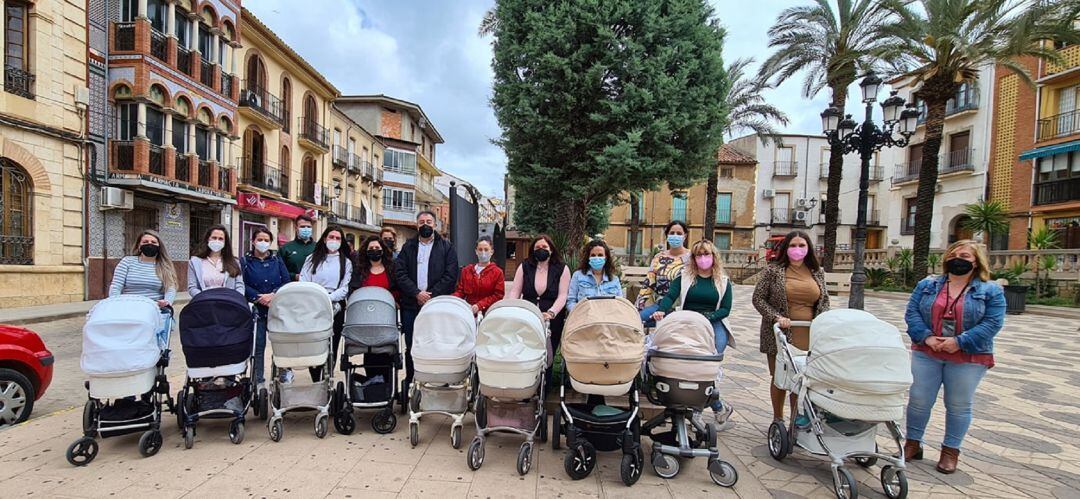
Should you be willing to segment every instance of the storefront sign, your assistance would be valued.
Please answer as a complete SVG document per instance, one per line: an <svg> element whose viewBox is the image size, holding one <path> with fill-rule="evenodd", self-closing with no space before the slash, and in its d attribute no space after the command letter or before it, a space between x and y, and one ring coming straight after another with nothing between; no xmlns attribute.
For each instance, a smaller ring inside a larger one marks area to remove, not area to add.
<svg viewBox="0 0 1080 499"><path fill-rule="evenodd" d="M238 206L242 211L292 219L300 215L306 214L311 216L313 210L308 210L291 204L273 200L261 198L260 194L254 193L240 192L238 195Z"/></svg>

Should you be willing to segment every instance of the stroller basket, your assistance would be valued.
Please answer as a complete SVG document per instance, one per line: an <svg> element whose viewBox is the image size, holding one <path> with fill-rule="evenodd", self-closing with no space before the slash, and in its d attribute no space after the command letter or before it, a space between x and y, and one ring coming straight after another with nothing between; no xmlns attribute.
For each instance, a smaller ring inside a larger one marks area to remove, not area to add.
<svg viewBox="0 0 1080 499"><path fill-rule="evenodd" d="M202 411L218 409L240 410L244 409L244 385L231 379L225 378L219 378L216 380L196 383L196 395L197 407Z"/></svg>
<svg viewBox="0 0 1080 499"><path fill-rule="evenodd" d="M363 403L384 402L390 398L392 390L392 385L380 376L375 376L371 378L358 374L354 374L351 383L351 400L354 402Z"/></svg>

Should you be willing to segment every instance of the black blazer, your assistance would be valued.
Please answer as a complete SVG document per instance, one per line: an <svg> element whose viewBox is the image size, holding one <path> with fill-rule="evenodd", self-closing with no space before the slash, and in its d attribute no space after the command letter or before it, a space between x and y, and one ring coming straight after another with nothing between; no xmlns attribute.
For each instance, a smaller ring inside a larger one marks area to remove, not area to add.
<svg viewBox="0 0 1080 499"><path fill-rule="evenodd" d="M428 265L428 283L427 290L433 296L450 295L455 289L460 269L457 262L456 254L450 242L444 239L436 232ZM395 261L394 268L394 283L400 292L399 302L402 309L418 310L420 306L416 299L416 295L420 292L416 283L417 277L417 260L419 245L419 238L411 238L403 245Z"/></svg>

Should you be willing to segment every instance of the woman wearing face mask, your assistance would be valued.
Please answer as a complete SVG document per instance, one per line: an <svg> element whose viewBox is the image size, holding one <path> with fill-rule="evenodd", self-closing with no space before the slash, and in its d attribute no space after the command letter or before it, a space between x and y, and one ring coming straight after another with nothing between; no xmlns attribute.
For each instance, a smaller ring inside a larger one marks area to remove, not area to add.
<svg viewBox="0 0 1080 499"><path fill-rule="evenodd" d="M619 279L615 273L614 265L609 248L604 241L596 239L589 242L583 250L578 270L572 275L567 300L567 310L572 311L577 302L593 296L625 296Z"/></svg>
<svg viewBox="0 0 1080 499"><path fill-rule="evenodd" d="M530 245L531 251L529 257L517 268L510 292L508 297L512 299L524 299L537 305L548 322L553 353L557 350L560 343L566 314L564 309L568 295L570 276L567 266L562 262L550 237L544 234L535 237Z"/></svg>
<svg viewBox="0 0 1080 499"><path fill-rule="evenodd" d="M239 260L233 254L228 232L223 225L213 225L207 231L201 244L190 259L188 269L188 293L193 298L202 291L213 288L224 287L233 289L240 293L245 293L244 281Z"/></svg>
<svg viewBox="0 0 1080 499"><path fill-rule="evenodd" d="M456 288L453 295L464 299L471 305L474 315L484 313L493 304L503 298L505 287L505 278L503 270L491 262L493 255L493 244L491 238L487 236L483 236L477 241L475 251L479 262L465 266L460 273Z"/></svg>
<svg viewBox="0 0 1080 499"><path fill-rule="evenodd" d="M658 321L675 308L699 312L709 319L713 325L716 348L719 354L723 354L728 345L734 346L734 339L725 321L731 312L732 298L732 285L724 270L718 251L712 243L703 239L693 244L691 251L692 256L680 274L671 284L668 292L657 305L658 309L651 317L654 321ZM734 409L720 398L712 405L717 431L723 431L733 426L729 418Z"/></svg>
<svg viewBox="0 0 1080 499"><path fill-rule="evenodd" d="M292 280L285 263L278 254L270 250L273 235L265 227L258 227L252 232L253 248L241 260L246 299L254 305L256 313L256 338L254 366L256 381L259 385L264 382L264 355L266 343L268 308L278 289Z"/></svg>
<svg viewBox="0 0 1080 499"><path fill-rule="evenodd" d="M811 236L801 231L791 231L778 246L779 258L764 269L756 286L752 300L754 306L762 317L760 329L760 351L766 354L770 376L774 375L777 348L772 325L778 323L782 329L788 330L789 338L793 346L804 351L809 349L809 327L790 327L791 320L808 321L829 309L829 299L824 280L824 273L810 247ZM774 420L783 421L784 391L770 383L770 393ZM807 424L809 419L799 415L796 424ZM792 413L795 412L795 397L791 396Z"/></svg>
<svg viewBox="0 0 1080 499"><path fill-rule="evenodd" d="M1006 304L1001 286L989 282L990 274L984 246L971 240L961 240L949 246L944 254L943 275L927 277L918 284L911 295L905 314L907 332L911 339L913 384L910 389L904 454L907 461L922 459L922 439L940 388L944 386L945 434L936 470L949 475L956 470L962 441L971 423L973 397L979 383L989 368L994 367L993 340L1003 325Z"/></svg>
<svg viewBox="0 0 1080 499"><path fill-rule="evenodd" d="M109 291L110 297L128 294L143 296L155 301L161 310L165 322L163 330L159 332L159 342L164 343L165 333L171 328L172 306L177 290L177 278L174 266L158 234L151 230L145 230L138 237L130 255L122 258L114 271Z"/></svg>
<svg viewBox="0 0 1080 499"><path fill-rule="evenodd" d="M344 303L346 299L353 270L352 263L346 255L347 249L344 244L344 231L339 226L331 225L324 230L311 255L307 257L299 275L299 282L313 282L324 287L334 305L332 352L335 359L338 352L338 346L344 322L345 308ZM310 368L313 381L321 380L322 366Z"/></svg>
<svg viewBox="0 0 1080 499"><path fill-rule="evenodd" d="M655 322L651 317L659 308L655 304L667 294L671 282L681 274L683 266L687 263L690 257L690 252L685 245L689 230L684 222L676 220L668 223L664 231L666 239L667 249L657 254L652 260L647 274L637 299L637 305L641 313L641 318L647 327L655 327Z"/></svg>
<svg viewBox="0 0 1080 499"><path fill-rule="evenodd" d="M394 261L392 257L392 250L385 244L384 240L374 236L368 236L357 248L349 290L350 293L362 287L374 286L389 290L396 300L400 294L393 283ZM375 366L390 366L394 359L392 354L366 354L365 363ZM380 374L385 379L390 379L392 372L391 368L366 368L369 378Z"/></svg>

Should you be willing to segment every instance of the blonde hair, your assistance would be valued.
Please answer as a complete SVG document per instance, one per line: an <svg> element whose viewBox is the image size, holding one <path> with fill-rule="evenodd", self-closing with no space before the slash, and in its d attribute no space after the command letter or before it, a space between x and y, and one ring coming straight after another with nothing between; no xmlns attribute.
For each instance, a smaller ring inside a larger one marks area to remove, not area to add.
<svg viewBox="0 0 1080 499"><path fill-rule="evenodd" d="M942 263L943 274L947 274L946 264L950 257L963 248L970 248L974 254L975 258L974 276L985 282L990 281L990 273L988 257L985 245L970 239L964 239L951 244L947 248L943 254Z"/></svg>
<svg viewBox="0 0 1080 499"><path fill-rule="evenodd" d="M688 278L692 279L698 275L698 269L695 258L703 251L706 251L713 256L713 265L710 270L712 275L713 280L719 292L724 292L721 286L722 282L722 278L726 277L726 271L723 265L721 257L717 248L712 242L702 239L690 246L690 257L683 268L683 275Z"/></svg>
<svg viewBox="0 0 1080 499"><path fill-rule="evenodd" d="M168 255L166 248L162 239L156 231L148 229L141 232L135 241L131 254L136 256L141 255L140 247L142 238L147 235L154 237L157 241L159 250L158 254L155 258L155 273L163 285L162 293L166 293L170 289L176 288L178 280L175 269L171 260Z"/></svg>

